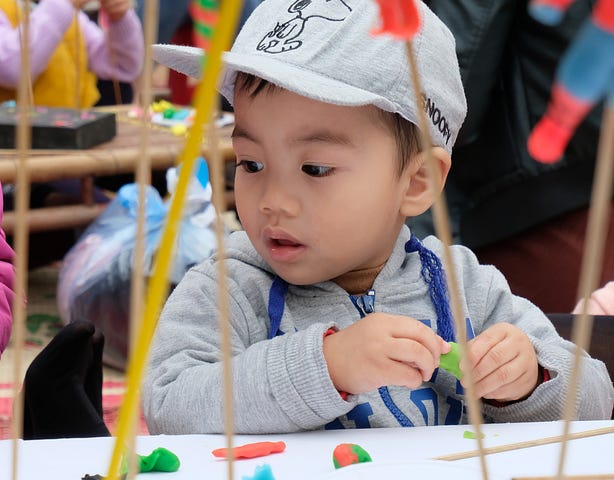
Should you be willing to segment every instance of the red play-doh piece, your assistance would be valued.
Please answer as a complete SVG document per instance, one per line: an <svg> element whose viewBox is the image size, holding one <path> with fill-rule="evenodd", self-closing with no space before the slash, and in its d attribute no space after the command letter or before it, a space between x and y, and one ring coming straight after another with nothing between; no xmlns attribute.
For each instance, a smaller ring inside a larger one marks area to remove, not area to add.
<svg viewBox="0 0 614 480"><path fill-rule="evenodd" d="M241 446L233 447L233 458L254 458L282 452L285 450L286 446L282 440L278 442L258 442L247 444ZM220 448L212 451L212 453L215 457L222 458L228 457L228 453L227 448Z"/></svg>
<svg viewBox="0 0 614 480"><path fill-rule="evenodd" d="M343 443L336 446L333 452L333 462L336 469L350 465L360 463L371 462L372 460L368 452L360 446L356 444Z"/></svg>
<svg viewBox="0 0 614 480"><path fill-rule="evenodd" d="M352 448L352 444L345 443L339 445L334 449L333 456L333 461L336 468L347 466L353 464L358 463L358 455L354 452Z"/></svg>
<svg viewBox="0 0 614 480"><path fill-rule="evenodd" d="M413 38L419 30L421 25L420 15L415 0L377 0L380 11L382 23L380 28L371 32L374 34L388 34L399 39L409 40Z"/></svg>

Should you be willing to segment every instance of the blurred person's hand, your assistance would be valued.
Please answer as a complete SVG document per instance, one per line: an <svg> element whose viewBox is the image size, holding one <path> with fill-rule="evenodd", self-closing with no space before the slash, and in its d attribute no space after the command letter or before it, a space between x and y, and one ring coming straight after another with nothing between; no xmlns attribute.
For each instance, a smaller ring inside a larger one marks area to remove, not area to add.
<svg viewBox="0 0 614 480"><path fill-rule="evenodd" d="M83 8L85 4L86 4L91 0L71 0L71 2L75 8L79 10Z"/></svg>
<svg viewBox="0 0 614 480"><path fill-rule="evenodd" d="M107 15L111 21L117 21L121 19L130 8L131 8L132 4L130 0L100 0L100 9L104 11Z"/></svg>

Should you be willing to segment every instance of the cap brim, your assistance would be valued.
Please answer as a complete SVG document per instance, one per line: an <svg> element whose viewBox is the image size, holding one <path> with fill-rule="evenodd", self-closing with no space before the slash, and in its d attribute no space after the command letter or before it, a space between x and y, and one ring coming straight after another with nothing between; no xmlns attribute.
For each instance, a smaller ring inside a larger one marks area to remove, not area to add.
<svg viewBox="0 0 614 480"><path fill-rule="evenodd" d="M255 75L280 87L312 99L333 104L348 106L359 106L372 104L388 111L397 112L401 109L385 98L368 91L299 67L260 55L240 54L226 51L223 56L225 70L219 89L229 102L233 102L234 85L238 71ZM165 44L156 44L152 46L153 59L159 63L181 73L197 79L201 77L202 69L203 50L196 47Z"/></svg>
<svg viewBox="0 0 614 480"><path fill-rule="evenodd" d="M333 104L347 106L359 106L372 104L388 111L397 111L396 106L386 99L371 92L303 68L260 55L226 52L224 56L225 72L220 87L220 91L232 104L235 80L237 72L249 73L268 81L282 88L312 99Z"/></svg>
<svg viewBox="0 0 614 480"><path fill-rule="evenodd" d="M155 61L176 71L191 77L199 79L202 74L202 67L204 54L203 50L197 47L167 44L154 44L152 47L152 56Z"/></svg>

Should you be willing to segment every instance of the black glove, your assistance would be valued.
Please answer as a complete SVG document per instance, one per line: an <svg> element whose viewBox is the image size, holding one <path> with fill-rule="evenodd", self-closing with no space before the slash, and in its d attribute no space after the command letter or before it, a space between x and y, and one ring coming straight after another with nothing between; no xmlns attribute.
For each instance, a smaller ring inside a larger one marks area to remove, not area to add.
<svg viewBox="0 0 614 480"><path fill-rule="evenodd" d="M103 420L102 401L102 355L105 337L89 322L80 321L67 324L36 357L26 372L23 389L24 409L23 439L42 439L111 436Z"/></svg>

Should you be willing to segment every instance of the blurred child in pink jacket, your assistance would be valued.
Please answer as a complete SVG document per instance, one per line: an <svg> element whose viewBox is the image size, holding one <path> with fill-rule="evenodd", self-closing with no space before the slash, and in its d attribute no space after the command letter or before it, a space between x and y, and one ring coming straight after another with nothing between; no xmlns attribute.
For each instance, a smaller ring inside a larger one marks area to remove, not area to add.
<svg viewBox="0 0 614 480"><path fill-rule="evenodd" d="M588 304L587 313L594 315L614 315L614 281L610 281L606 285L592 293L588 300ZM582 313L583 299L576 306L572 313L577 314Z"/></svg>
<svg viewBox="0 0 614 480"><path fill-rule="evenodd" d="M106 32L79 10L88 0L40 0L34 7L30 15L29 29L31 70L35 105L54 107L75 107L77 87L79 91L79 107L89 107L95 104L100 97L96 85L97 79L116 79L123 82L133 82L140 74L143 60L144 44L141 24L129 0L100 0L100 12L108 21L108 32ZM24 12L15 0L0 0L0 101L14 99L19 81L21 52L20 43L20 31L17 27L23 19Z"/></svg>
<svg viewBox="0 0 614 480"><path fill-rule="evenodd" d="M6 241L4 232L0 227L0 357L8 344L11 330L12 320L11 306L14 294L13 291L14 270L13 265L14 253L12 249ZM3 199L0 194L0 226L2 222Z"/></svg>

